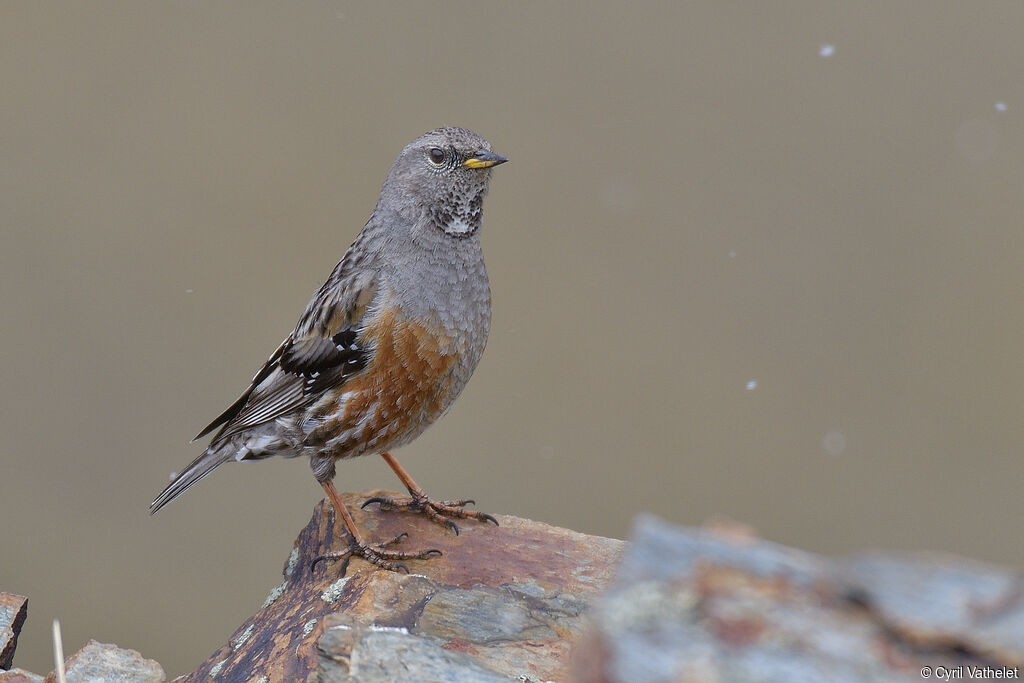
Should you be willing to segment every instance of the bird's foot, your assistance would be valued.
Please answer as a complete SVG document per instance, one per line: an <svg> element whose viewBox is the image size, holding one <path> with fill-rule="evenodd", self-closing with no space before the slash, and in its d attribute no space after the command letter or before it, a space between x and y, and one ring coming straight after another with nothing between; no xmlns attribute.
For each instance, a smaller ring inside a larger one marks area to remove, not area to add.
<svg viewBox="0 0 1024 683"><path fill-rule="evenodd" d="M408 574L409 568L398 560L425 559L434 555L438 556L442 555L441 551L436 549L428 549L420 551L410 551L388 550L388 546L396 545L409 535L403 533L388 541L378 544L367 544L348 535L348 546L345 550L320 554L313 559L310 570L314 570L318 562L325 560L343 560L340 575L345 576L351 557L358 556L377 566L390 571L396 571Z"/></svg>
<svg viewBox="0 0 1024 683"><path fill-rule="evenodd" d="M402 497L382 496L370 498L361 505L363 509L372 504L377 503L382 511L390 511L397 510L423 514L433 521L450 529L458 536L460 529L450 518L471 519L483 522L493 522L497 527L498 523L493 516L479 511L463 509L465 505L475 504L474 500L467 500L436 501L429 499L424 492L411 492L410 497Z"/></svg>

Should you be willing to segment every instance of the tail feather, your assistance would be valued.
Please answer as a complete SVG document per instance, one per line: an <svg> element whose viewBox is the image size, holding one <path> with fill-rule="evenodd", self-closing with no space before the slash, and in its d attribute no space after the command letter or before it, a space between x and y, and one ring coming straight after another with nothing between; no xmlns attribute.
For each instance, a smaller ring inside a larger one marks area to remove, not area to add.
<svg viewBox="0 0 1024 683"><path fill-rule="evenodd" d="M167 504L186 491L211 472L225 462L233 458L233 448L220 448L216 450L207 449L181 472L175 478L157 497L150 506L150 514L154 514Z"/></svg>

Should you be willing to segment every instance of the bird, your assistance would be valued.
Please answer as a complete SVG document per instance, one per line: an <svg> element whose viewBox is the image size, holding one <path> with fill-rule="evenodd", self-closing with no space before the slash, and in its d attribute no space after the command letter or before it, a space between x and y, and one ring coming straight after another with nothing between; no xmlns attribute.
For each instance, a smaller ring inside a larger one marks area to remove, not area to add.
<svg viewBox="0 0 1024 683"><path fill-rule="evenodd" d="M347 548L322 554L313 560L343 560L343 575L351 558L358 556L383 569L409 572L402 560L429 558L440 554L439 550L403 551L392 548L408 535L375 544L366 542L333 484L338 460L379 453L410 493L408 497L379 496L364 502L388 510L418 512L458 534L453 518L498 523L492 515L464 508L474 500L431 500L390 452L411 442L452 407L479 363L487 341L491 318L491 293L480 242L483 202L489 190L491 169L506 162L482 136L462 127L441 127L428 132L406 145L390 168L373 213L322 286L313 295L294 328L263 365L242 395L198 434L193 441L215 432L204 451L169 483L150 505L152 515L226 462L258 460L274 456L308 457L314 478L322 486L346 532Z"/></svg>

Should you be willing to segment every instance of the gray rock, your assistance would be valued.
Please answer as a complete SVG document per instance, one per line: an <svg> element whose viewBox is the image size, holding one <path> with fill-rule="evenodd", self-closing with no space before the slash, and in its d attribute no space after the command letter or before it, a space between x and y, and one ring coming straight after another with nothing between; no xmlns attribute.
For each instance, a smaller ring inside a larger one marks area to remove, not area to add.
<svg viewBox="0 0 1024 683"><path fill-rule="evenodd" d="M928 556L864 556L843 562L830 560L733 531L674 527L649 516L637 521L631 542L613 585L591 608L592 624L574 654L573 679L577 681L652 683L711 680L720 683L831 681L841 683L920 681L923 666L943 667L967 673L971 666L999 666L1006 675L1020 674L1021 645L1024 641L1024 589L1016 576L966 560Z"/></svg>
<svg viewBox="0 0 1024 683"><path fill-rule="evenodd" d="M864 553L844 562L844 576L861 599L868 603L898 632L909 641L942 645L954 641L987 658L1024 668L1024 578L1020 574L963 558L931 553Z"/></svg>
<svg viewBox="0 0 1024 683"><path fill-rule="evenodd" d="M100 643L91 639L88 644L67 660L65 666L67 683L96 683L100 681L104 683L160 683L166 680L164 670L157 662L143 658L141 654L133 650L123 649L113 645Z"/></svg>
<svg viewBox="0 0 1024 683"><path fill-rule="evenodd" d="M665 581L684 576L690 576L700 569L698 565L716 564L735 568L751 575L774 577L802 587L810 586L824 579L832 569L831 563L826 559L801 550L758 538L726 534L711 528L678 527L651 515L643 513L634 520L631 545L617 574L620 581L654 580Z"/></svg>
<svg viewBox="0 0 1024 683"><path fill-rule="evenodd" d="M320 659L319 676L322 683L389 683L402 680L413 680L424 683L510 683L513 679L489 669L472 656L442 647L440 641L410 634L404 628L369 626L340 620L330 622L319 643Z"/></svg>
<svg viewBox="0 0 1024 683"><path fill-rule="evenodd" d="M557 638L558 634L541 619L532 614L524 596L510 591L480 586L467 590L443 590L432 596L426 604L413 632L428 634L447 639L459 639L478 644L489 644L519 640L532 640Z"/></svg>

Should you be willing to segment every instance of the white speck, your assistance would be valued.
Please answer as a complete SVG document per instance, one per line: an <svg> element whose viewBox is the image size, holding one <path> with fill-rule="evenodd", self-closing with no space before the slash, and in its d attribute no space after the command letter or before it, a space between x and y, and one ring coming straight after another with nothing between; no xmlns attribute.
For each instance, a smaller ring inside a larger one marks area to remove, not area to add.
<svg viewBox="0 0 1024 683"><path fill-rule="evenodd" d="M409 633L406 627L401 627L383 626L371 624L369 627L369 630L377 632L393 632L405 634Z"/></svg>
<svg viewBox="0 0 1024 683"><path fill-rule="evenodd" d="M846 439L843 433L834 429L827 432L822 439L822 447L828 455L836 457L842 455L846 447Z"/></svg>
<svg viewBox="0 0 1024 683"><path fill-rule="evenodd" d="M446 232L453 234L468 234L475 231L475 226L469 223L463 218L459 216L454 216L451 222L447 226Z"/></svg>
<svg viewBox="0 0 1024 683"><path fill-rule="evenodd" d="M332 584L322 593L321 598L324 601L332 604L338 600L345 585L351 577L343 577Z"/></svg>
<svg viewBox="0 0 1024 683"><path fill-rule="evenodd" d="M551 445L543 445L540 450L540 455L541 459L546 460L553 460L555 453L555 448Z"/></svg>
<svg viewBox="0 0 1024 683"><path fill-rule="evenodd" d="M271 590L260 609L267 607L279 598L282 595L287 585L287 579L278 586Z"/></svg>
<svg viewBox="0 0 1024 683"><path fill-rule="evenodd" d="M288 562L286 567L285 574L286 576L291 577L293 573L298 561L299 553L298 548L293 548L289 556Z"/></svg>
<svg viewBox="0 0 1024 683"><path fill-rule="evenodd" d="M211 678L215 678L220 672L227 660L225 659L212 666L209 674Z"/></svg>
<svg viewBox="0 0 1024 683"><path fill-rule="evenodd" d="M828 58L834 55L835 50L835 46L831 44L822 44L819 48L819 56L823 58Z"/></svg>
<svg viewBox="0 0 1024 683"><path fill-rule="evenodd" d="M318 620L317 617L306 622L303 627L303 637L307 636L311 633L315 626Z"/></svg>
<svg viewBox="0 0 1024 683"><path fill-rule="evenodd" d="M257 679L256 683L269 683L267 678L266 676L262 676L258 679Z"/></svg>
<svg viewBox="0 0 1024 683"><path fill-rule="evenodd" d="M194 291L195 290L190 288L185 290L185 293L190 294L194 292ZM1004 106L1005 108L1005 105Z"/></svg>
<svg viewBox="0 0 1024 683"><path fill-rule="evenodd" d="M730 250L728 253L729 258L734 258L736 257L736 253L735 250Z"/></svg>
<svg viewBox="0 0 1024 683"><path fill-rule="evenodd" d="M757 388L758 383L757 380L751 380L746 383L746 390L748 391L752 391Z"/></svg>
<svg viewBox="0 0 1024 683"><path fill-rule="evenodd" d="M255 624L250 624L242 634L236 639L232 642L232 646L233 650L239 649L250 637L254 629Z"/></svg>
<svg viewBox="0 0 1024 683"><path fill-rule="evenodd" d="M997 111L1003 112L1007 111L1007 107L1006 103L1001 101L997 101L994 106Z"/></svg>

